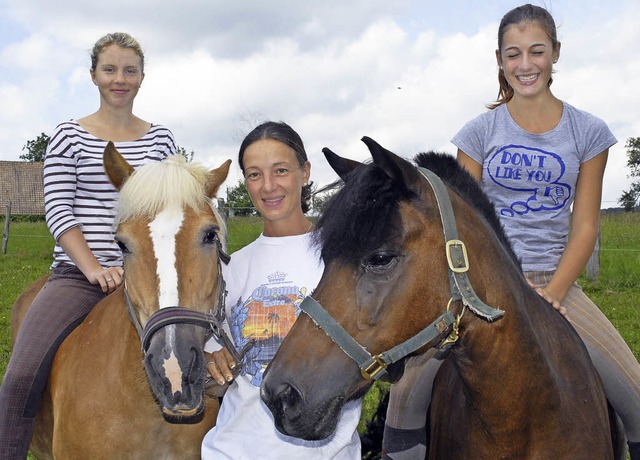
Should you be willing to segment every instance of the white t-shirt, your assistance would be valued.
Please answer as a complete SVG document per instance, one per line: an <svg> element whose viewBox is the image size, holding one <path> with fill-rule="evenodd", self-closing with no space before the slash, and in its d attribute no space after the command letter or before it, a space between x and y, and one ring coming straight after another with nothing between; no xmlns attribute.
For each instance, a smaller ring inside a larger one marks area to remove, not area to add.
<svg viewBox="0 0 640 460"><path fill-rule="evenodd" d="M225 328L239 350L250 339L255 339L255 344L245 357L240 374L231 385L224 396L215 427L206 434L202 446L203 459L339 459L361 459L359 435L356 430L361 415L361 401L353 401L345 405L335 431L328 439L320 441L307 441L286 436L277 431L272 414L260 398L260 385L264 371L300 312L299 304L317 286L324 268L318 253L312 245L310 234L284 237L266 237L262 234L252 243L233 254L230 263L222 270L228 289ZM212 340L206 346L207 351L218 349L219 345Z"/></svg>

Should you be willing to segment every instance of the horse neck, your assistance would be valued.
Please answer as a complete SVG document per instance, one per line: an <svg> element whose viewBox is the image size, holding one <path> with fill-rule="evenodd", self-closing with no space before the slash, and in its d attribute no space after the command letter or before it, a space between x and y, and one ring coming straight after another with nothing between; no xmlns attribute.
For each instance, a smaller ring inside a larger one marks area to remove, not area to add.
<svg viewBox="0 0 640 460"><path fill-rule="evenodd" d="M468 246L470 267L469 278L479 297L487 304L505 311L504 317L492 323L468 311L462 321L459 344L451 350L456 369L469 388L476 392L478 401L485 401L493 407L509 403L518 392L524 397L532 392L546 391L538 388L540 380L531 376L542 378L550 373L549 362L545 355L549 346L548 336L541 332L541 325L553 331L560 317L556 312L555 318L549 313L555 313L545 308L539 295L529 287L517 263L508 249L500 243L498 236L485 220L472 213L466 213L458 225L461 230L462 238ZM500 398L501 393L508 397Z"/></svg>
<svg viewBox="0 0 640 460"><path fill-rule="evenodd" d="M458 345L452 349L451 358L457 373L472 396L474 409L485 417L493 414L498 418L503 417L507 414L515 420L527 420L527 413L518 413L512 402L526 400L533 394L540 395L546 394L545 398L549 400L559 397L556 372L557 367L550 341L562 336L556 321L561 321L559 313L547 311L540 303L536 293L523 286L522 291L511 297L505 307L505 316L492 324L468 311L466 320L461 325L461 332ZM526 410L527 405L523 403L519 410Z"/></svg>
<svg viewBox="0 0 640 460"><path fill-rule="evenodd" d="M141 340L129 316L125 302L123 291L120 290L107 297L99 306L103 307L96 311L96 316L95 320L104 336L110 338L108 344L109 354L113 356L112 364L128 368L132 362L142 369L139 363L142 361L141 348ZM142 383L147 383L143 379Z"/></svg>

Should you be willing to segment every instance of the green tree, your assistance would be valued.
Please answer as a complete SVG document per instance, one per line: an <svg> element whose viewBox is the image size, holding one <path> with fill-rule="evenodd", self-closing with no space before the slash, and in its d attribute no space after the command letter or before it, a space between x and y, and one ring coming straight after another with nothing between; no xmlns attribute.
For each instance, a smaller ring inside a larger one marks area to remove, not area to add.
<svg viewBox="0 0 640 460"><path fill-rule="evenodd" d="M626 145L628 160L627 165L630 169L629 177L640 177L640 137L627 139ZM632 183L630 189L623 192L623 193L617 202L622 205L627 212L633 211L640 200L640 180Z"/></svg>
<svg viewBox="0 0 640 460"><path fill-rule="evenodd" d="M243 181L239 180L237 185L233 187L227 187L227 204L234 216L256 216L258 213L252 203L247 189Z"/></svg>
<svg viewBox="0 0 640 460"><path fill-rule="evenodd" d="M193 160L195 153L192 149L190 153L187 153L187 152L186 148L178 146L177 149L177 153L183 155L187 162L189 162L193 161Z"/></svg>
<svg viewBox="0 0 640 460"><path fill-rule="evenodd" d="M317 213L323 213L326 208L331 200L337 192L336 190L329 191L331 192L317 193L313 194L312 198L313 208Z"/></svg>
<svg viewBox="0 0 640 460"><path fill-rule="evenodd" d="M22 151L27 150L27 152L19 157L21 160L29 162L40 162L44 161L46 150L50 137L43 132L34 140L29 140L24 147L23 145Z"/></svg>

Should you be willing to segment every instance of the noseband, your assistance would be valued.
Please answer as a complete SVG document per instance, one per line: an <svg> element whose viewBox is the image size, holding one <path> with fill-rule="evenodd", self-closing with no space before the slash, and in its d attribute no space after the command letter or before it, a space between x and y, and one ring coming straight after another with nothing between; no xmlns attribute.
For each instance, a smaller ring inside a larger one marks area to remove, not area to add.
<svg viewBox="0 0 640 460"><path fill-rule="evenodd" d="M238 352L233 342L227 335L222 326L225 316L226 284L224 280L221 267L223 263L227 264L231 257L223 250L220 240L216 240L218 256L217 264L218 270L217 301L215 307L208 313L203 313L186 307L167 307L161 308L150 316L144 328L142 327L129 296L125 281L124 296L129 316L140 337L143 355L147 352L154 334L167 326L175 324L192 324L206 329L205 343L212 337L224 345L232 355L237 365L241 362L245 353L253 343L249 343L244 349Z"/></svg>
<svg viewBox="0 0 640 460"><path fill-rule="evenodd" d="M496 320L504 316L504 311L489 306L480 300L473 289L467 275L469 264L465 245L459 238L453 210L446 187L440 178L430 170L423 168L417 168L433 189L440 213L444 235L451 297L444 313L416 335L386 351L374 356L355 340L316 300L309 295L302 301L300 308L359 366L363 377L370 380L376 380L388 374L386 368L437 338L444 338L432 345L444 349L451 347L458 340L458 327L464 311L464 307L468 307L473 313L490 321ZM451 303L460 299L463 303L463 311L455 317L449 310Z"/></svg>

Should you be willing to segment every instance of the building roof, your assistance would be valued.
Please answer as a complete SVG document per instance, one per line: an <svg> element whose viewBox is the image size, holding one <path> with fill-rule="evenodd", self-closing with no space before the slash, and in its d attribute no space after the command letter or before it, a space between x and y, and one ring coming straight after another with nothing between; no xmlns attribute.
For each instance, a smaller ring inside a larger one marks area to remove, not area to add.
<svg viewBox="0 0 640 460"><path fill-rule="evenodd" d="M11 215L44 215L43 168L43 162L0 161L0 215L6 215L7 211L6 206L11 202Z"/></svg>

